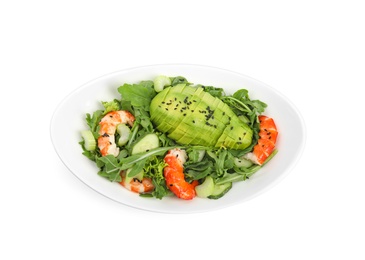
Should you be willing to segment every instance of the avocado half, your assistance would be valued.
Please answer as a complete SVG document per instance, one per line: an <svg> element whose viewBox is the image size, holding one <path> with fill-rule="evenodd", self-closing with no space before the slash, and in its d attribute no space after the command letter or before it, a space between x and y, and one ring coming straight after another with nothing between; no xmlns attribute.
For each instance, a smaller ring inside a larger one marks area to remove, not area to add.
<svg viewBox="0 0 365 260"><path fill-rule="evenodd" d="M214 97L208 93L201 87L194 87L183 84L180 84L173 87L167 87L156 95L151 102L150 109L151 120L158 130L165 133L179 144L188 145L199 145L211 147L224 147L232 149L243 149L249 146L252 141L253 131L248 125L241 121L227 105L218 98Z"/></svg>

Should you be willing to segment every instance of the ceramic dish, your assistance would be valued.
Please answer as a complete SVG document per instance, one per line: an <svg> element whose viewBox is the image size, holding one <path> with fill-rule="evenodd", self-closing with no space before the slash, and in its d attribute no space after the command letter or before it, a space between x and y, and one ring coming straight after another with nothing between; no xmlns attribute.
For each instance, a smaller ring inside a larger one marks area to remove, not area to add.
<svg viewBox="0 0 365 260"><path fill-rule="evenodd" d="M77 89L65 98L57 107L51 122L51 137L55 150L62 161L72 173L88 186L101 194L113 200L128 206L151 211L169 213L186 213L201 212L219 209L252 199L272 187L280 181L291 171L298 160L303 150L305 142L305 128L303 120L300 114L293 104L283 95L273 88L261 82L241 74L217 68L203 66L179 64L180 65L160 65L139 67L116 72L103 76L87 83ZM250 99L259 99L269 105L264 114L274 118L279 132L279 137L277 143L278 154L267 164L247 181L234 183L233 188L223 197L217 200L197 198L190 201L186 201L173 197L166 197L161 200L150 198L144 198L123 188L120 184L110 182L97 174L98 170L94 163L82 155L82 150L79 144L81 139L80 131L86 129L85 114L90 113L98 109L102 109L100 101L107 101L120 97L117 88L124 83L136 83L142 80L151 80L156 76L160 74L170 76L185 76L190 82L224 88L226 94L232 94L236 89L243 88L249 89Z"/></svg>

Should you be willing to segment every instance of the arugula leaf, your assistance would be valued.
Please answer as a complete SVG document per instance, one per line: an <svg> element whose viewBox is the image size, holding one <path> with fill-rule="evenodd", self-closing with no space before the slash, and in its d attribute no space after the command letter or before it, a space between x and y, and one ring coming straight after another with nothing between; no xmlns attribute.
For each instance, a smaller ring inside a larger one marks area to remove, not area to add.
<svg viewBox="0 0 365 260"><path fill-rule="evenodd" d="M274 150L262 165L255 165L255 164L247 168L243 167L238 167L234 166L233 169L234 173L228 172L227 172L220 178L216 180L216 184L218 185L223 184L229 182L233 182L244 181L250 177L259 170L267 163L276 155L278 151Z"/></svg>
<svg viewBox="0 0 365 260"><path fill-rule="evenodd" d="M181 76L176 76L178 77L170 77L171 82L171 86L174 86L180 84L185 84L189 85L190 84L187 80L187 79Z"/></svg>
<svg viewBox="0 0 365 260"><path fill-rule="evenodd" d="M128 174L128 177L133 177L139 174L143 169L146 163L147 159L143 160L142 160L134 164L132 168L131 166L131 170Z"/></svg>
<svg viewBox="0 0 365 260"><path fill-rule="evenodd" d="M153 81L152 83L148 81L144 81L139 84L125 84L121 86L118 88L118 92L121 94L123 101L127 101L131 102L131 105L137 107L143 108L144 110L149 111L149 106L152 99L156 94L155 90L153 88Z"/></svg>
<svg viewBox="0 0 365 260"><path fill-rule="evenodd" d="M99 156L99 151L97 149L93 151L90 151L86 150L84 144L85 144L84 140L80 141L79 143L81 146L83 150L82 154L88 158L89 159L95 162Z"/></svg>
<svg viewBox="0 0 365 260"><path fill-rule="evenodd" d="M186 164L185 167L186 176L188 181L194 180L198 180L204 178L208 175L213 171L213 164L211 161L207 160L202 160L204 161L192 163L190 164Z"/></svg>
<svg viewBox="0 0 365 260"><path fill-rule="evenodd" d="M99 129L99 123L103 115L103 111L102 110L98 110L94 112L92 116L88 113L86 115L86 120L87 124L92 132L95 138L98 138L99 134L98 135Z"/></svg>
<svg viewBox="0 0 365 260"><path fill-rule="evenodd" d="M122 158L120 161L121 167L121 170L127 169L133 167L134 165L135 164L152 156L162 155L166 152L171 149L175 148L177 147L159 147L150 150L147 152L140 153L129 156L130 157Z"/></svg>
<svg viewBox="0 0 365 260"><path fill-rule="evenodd" d="M100 157L96 160L103 163L104 164L98 174L101 176L105 177L111 181L114 182L120 182L121 180L121 178L120 173L121 169L118 162L117 158L116 158L112 155L105 155L107 156Z"/></svg>
<svg viewBox="0 0 365 260"><path fill-rule="evenodd" d="M162 144L162 147L171 146L171 147L176 145L176 142L167 136L166 133L157 133L161 144Z"/></svg>
<svg viewBox="0 0 365 260"><path fill-rule="evenodd" d="M199 86L203 87L204 91L212 95L212 96L220 98L225 95L223 88L219 88L211 86L196 85Z"/></svg>

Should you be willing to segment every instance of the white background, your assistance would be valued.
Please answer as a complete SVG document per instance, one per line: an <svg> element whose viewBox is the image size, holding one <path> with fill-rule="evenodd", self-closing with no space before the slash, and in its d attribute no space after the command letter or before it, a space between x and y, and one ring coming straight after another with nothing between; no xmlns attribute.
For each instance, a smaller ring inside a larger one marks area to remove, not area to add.
<svg viewBox="0 0 365 260"><path fill-rule="evenodd" d="M365 85L365 9L360 1L293 0L263 1L161 1L14 1L0 1L0 103L1 109L0 258L7 259L252 259L364 259L365 225L364 202L365 194L364 145L364 98L359 92ZM253 77L274 87L295 103L305 119L308 134L306 148L296 168L280 183L262 195L243 204L212 212L180 215L153 213L127 207L110 200L90 189L76 178L62 163L53 149L49 132L51 117L56 107L66 95L90 80L108 73L131 67L164 63L183 63L207 65L235 71Z"/></svg>

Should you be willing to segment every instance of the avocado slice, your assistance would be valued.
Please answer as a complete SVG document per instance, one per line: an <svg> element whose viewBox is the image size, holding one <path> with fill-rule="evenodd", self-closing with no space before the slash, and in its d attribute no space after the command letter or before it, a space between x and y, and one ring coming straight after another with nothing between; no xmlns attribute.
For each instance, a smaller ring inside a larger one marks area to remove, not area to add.
<svg viewBox="0 0 365 260"><path fill-rule="evenodd" d="M163 103L165 99L171 88L172 87L167 87L169 88L166 88L153 98L150 105L150 112L151 120L154 121L158 122L160 121L162 116L164 115L163 110L166 107L163 107Z"/></svg>

